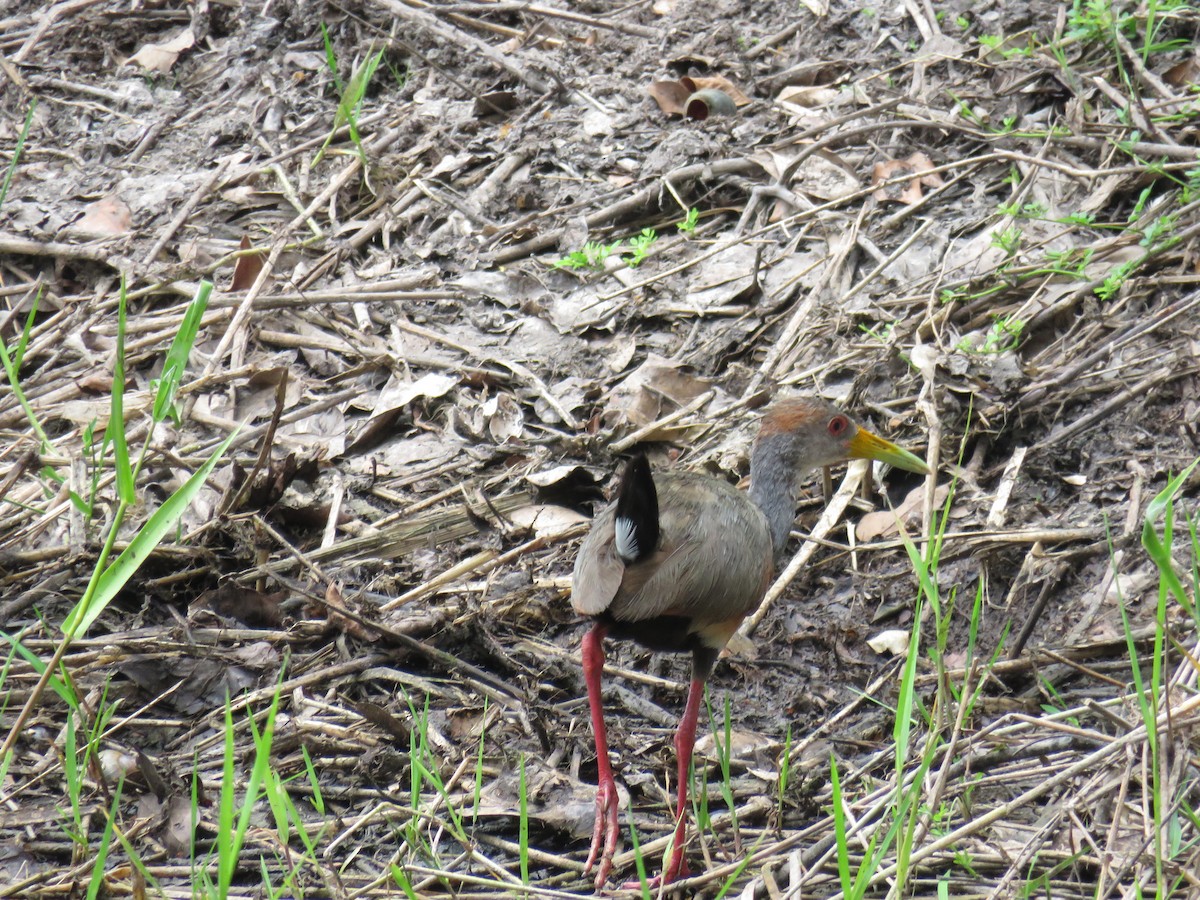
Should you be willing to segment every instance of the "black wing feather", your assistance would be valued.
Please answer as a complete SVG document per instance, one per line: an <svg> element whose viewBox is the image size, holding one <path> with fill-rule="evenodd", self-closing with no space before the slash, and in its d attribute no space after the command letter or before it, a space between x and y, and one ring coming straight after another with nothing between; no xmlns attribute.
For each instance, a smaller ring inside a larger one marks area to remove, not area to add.
<svg viewBox="0 0 1200 900"><path fill-rule="evenodd" d="M639 453L630 460L626 466L618 490L616 508L616 547L618 555L627 565L643 560L655 552L660 538L660 524L657 492L648 460L644 454Z"/></svg>

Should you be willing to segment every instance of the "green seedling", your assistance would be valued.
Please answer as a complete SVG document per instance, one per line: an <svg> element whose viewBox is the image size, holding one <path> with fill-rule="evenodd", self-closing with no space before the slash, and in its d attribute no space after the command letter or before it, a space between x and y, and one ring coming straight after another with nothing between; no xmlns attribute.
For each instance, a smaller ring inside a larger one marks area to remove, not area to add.
<svg viewBox="0 0 1200 900"><path fill-rule="evenodd" d="M1095 293L1100 300L1106 301L1115 296L1138 266L1139 261L1129 260L1119 264L1109 271L1100 285L1095 288Z"/></svg>
<svg viewBox="0 0 1200 900"><path fill-rule="evenodd" d="M699 219L699 212L698 208L689 208L684 219L675 225L681 233L689 235L695 232Z"/></svg>
<svg viewBox="0 0 1200 900"><path fill-rule="evenodd" d="M408 900L419 900L418 895L412 885L410 880L402 867L394 863L389 866L393 879Z"/></svg>
<svg viewBox="0 0 1200 900"><path fill-rule="evenodd" d="M248 779L239 778L234 764L240 753L236 749L236 730L232 699L227 696L224 706L224 748L221 785L217 813L217 835L203 862L198 860L196 842L200 803L199 795L200 785L198 761L193 773L192 794L193 821L191 858L194 884L204 895L215 899L228 897L240 862L240 857L263 784L268 782L276 718L280 703L284 672L282 668L260 731L251 715L250 718L255 752ZM208 864L214 855L217 869L215 884L210 874ZM240 804L237 797L239 784L245 784Z"/></svg>
<svg viewBox="0 0 1200 900"><path fill-rule="evenodd" d="M879 325L870 325L860 324L859 329L871 338L883 344L888 344L892 339L896 322L890 321Z"/></svg>
<svg viewBox="0 0 1200 900"><path fill-rule="evenodd" d="M639 235L629 239L631 253L625 257L626 264L632 268L636 268L647 257L650 247L659 239L655 229L647 227L642 230Z"/></svg>
<svg viewBox="0 0 1200 900"><path fill-rule="evenodd" d="M714 716L706 686L705 701L709 716L721 777L719 791L731 818L731 825L735 838L735 842L740 845L740 839L736 803L733 795L731 774L732 734L732 722L730 698L725 696L723 721L719 723ZM705 779L705 788L707 788L707 779Z"/></svg>
<svg viewBox="0 0 1200 900"><path fill-rule="evenodd" d="M33 327L42 291L40 287L32 301L30 310L16 344L10 349L0 338L0 362L3 366L14 396L17 400L37 437L43 454L53 451L53 446L41 425L24 392L19 375ZM61 481L61 477L51 469L46 468L42 473Z"/></svg>
<svg viewBox="0 0 1200 900"><path fill-rule="evenodd" d="M563 258L553 263L554 268L567 268L576 270L589 269L600 271L604 270L606 260L620 249L621 241L609 245L588 241L581 250L573 251Z"/></svg>
<svg viewBox="0 0 1200 900"><path fill-rule="evenodd" d="M319 163L336 133L343 125L348 126L351 138L365 170L368 165L366 153L358 129L359 114L369 86L383 57L384 49L369 48L364 58L353 71L348 81L344 85L338 74L338 63L329 33L323 23L321 27L325 52L325 61L332 74L335 86L339 94L339 100L332 129L313 162L314 166Z"/></svg>
<svg viewBox="0 0 1200 900"><path fill-rule="evenodd" d="M1018 227L1014 225L992 233L991 242L993 246L1003 250L1007 257L1011 258L1019 251L1024 237L1023 231Z"/></svg>
<svg viewBox="0 0 1200 900"><path fill-rule="evenodd" d="M124 294L122 290L118 321L117 359L114 369L110 419L105 441L113 447L119 505L91 580L81 599L63 623L63 634L70 639L85 632L176 524L198 494L236 435L236 431L228 436L201 467L155 511L114 561L108 563L118 529L127 512L137 501L135 486L136 478L148 456L152 429L148 429L136 463L132 459L125 441L123 400L124 384L124 362L123 358L125 309ZM152 413L154 424L160 424L171 409L177 379L165 373L158 385ZM168 354L168 360L176 355L176 346L185 341L189 348L196 334L188 335L181 331ZM212 288L211 283L204 282L192 304L205 305Z"/></svg>
<svg viewBox="0 0 1200 900"><path fill-rule="evenodd" d="M958 349L965 352L985 355L1002 353L1014 349L1019 343L1024 327L1024 321L1014 316L1004 316L996 318L981 342L976 344L969 336L958 343Z"/></svg>

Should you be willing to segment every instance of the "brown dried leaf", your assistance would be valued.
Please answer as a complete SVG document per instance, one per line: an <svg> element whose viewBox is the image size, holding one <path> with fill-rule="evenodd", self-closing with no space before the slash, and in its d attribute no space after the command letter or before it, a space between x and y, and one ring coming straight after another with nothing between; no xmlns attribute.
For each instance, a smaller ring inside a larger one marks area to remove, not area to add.
<svg viewBox="0 0 1200 900"><path fill-rule="evenodd" d="M193 849L193 840L195 836L194 817L196 812L192 805L190 797L185 794L176 794L167 801L167 814L165 824L160 836L164 846L177 855L183 856Z"/></svg>
<svg viewBox="0 0 1200 900"><path fill-rule="evenodd" d="M924 485L922 484L914 488L896 509L879 510L863 515L855 529L856 538L862 543L898 533L896 524L898 519L904 523L906 528L910 528L919 521L920 512L923 507ZM944 485L938 487L935 493L934 505L939 507L944 503L949 487Z"/></svg>
<svg viewBox="0 0 1200 900"><path fill-rule="evenodd" d="M776 99L779 104L808 109L823 107L836 101L842 96L842 92L836 88L825 85L789 85L782 89Z"/></svg>
<svg viewBox="0 0 1200 900"><path fill-rule="evenodd" d="M408 749L410 745L411 731L407 724L393 715L387 710L373 703L363 701L358 703L350 703L351 707L365 719L392 737L401 748Z"/></svg>
<svg viewBox="0 0 1200 900"><path fill-rule="evenodd" d="M149 71L163 73L169 72L182 52L191 48L195 43L195 36L190 28L186 28L177 35L164 42L143 45L135 54L127 59L125 63L134 63Z"/></svg>
<svg viewBox="0 0 1200 900"><path fill-rule="evenodd" d="M264 255L262 250L237 257L229 291L235 291L246 290L255 282L264 265ZM245 251L251 249L251 243L248 236L244 235L239 245L240 250Z"/></svg>
<svg viewBox="0 0 1200 900"><path fill-rule="evenodd" d="M487 430L493 440L500 444L519 439L523 434L524 418L522 409L513 396L507 393L500 393L491 397L482 404L480 411L487 421Z"/></svg>
<svg viewBox="0 0 1200 900"><path fill-rule="evenodd" d="M129 233L132 225L132 214L130 208L117 196L111 195L86 206L84 215L70 228L73 233L89 237L109 237Z"/></svg>
<svg viewBox="0 0 1200 900"><path fill-rule="evenodd" d="M553 538L565 533L575 526L588 521L587 517L565 507L551 504L538 504L522 507L508 514L509 519L518 528L530 531L537 537Z"/></svg>
<svg viewBox="0 0 1200 900"><path fill-rule="evenodd" d="M695 753L705 758L717 760L726 754L730 760L751 760L760 753L778 747L778 741L764 734L747 730L731 729L727 747L725 743L725 736L720 737L720 745L714 733L709 732L698 738L695 744Z"/></svg>
<svg viewBox="0 0 1200 900"><path fill-rule="evenodd" d="M918 202L924 196L920 186L937 187L944 183L939 174L932 170L936 167L925 153L918 151L903 160L889 160L878 163L873 167L872 185L882 185L872 195L880 202L897 202L908 205ZM884 185L886 181L907 175L913 176L909 182Z"/></svg>
<svg viewBox="0 0 1200 900"><path fill-rule="evenodd" d="M658 104L662 112L668 115L683 116L686 105L686 101L691 92L678 81L655 81L650 84L647 90L650 95Z"/></svg>
<svg viewBox="0 0 1200 900"><path fill-rule="evenodd" d="M136 654L125 657L114 668L137 686L143 693L150 696L162 695L164 707L192 715L220 706L227 696L234 696L258 682L259 675L240 665L235 665L227 658L198 659L173 653L167 654Z"/></svg>
<svg viewBox="0 0 1200 900"><path fill-rule="evenodd" d="M607 412L618 421L609 424L629 424L640 427L655 421L665 414L689 402L710 389L707 382L687 369L680 363L666 359L655 354L649 354L645 362L621 382L612 393Z"/></svg>
<svg viewBox="0 0 1200 900"><path fill-rule="evenodd" d="M1193 55L1165 71L1162 77L1165 82L1175 87L1181 87L1195 85L1200 78L1200 57Z"/></svg>
<svg viewBox="0 0 1200 900"><path fill-rule="evenodd" d="M290 594L286 590L268 594L227 581L214 590L205 591L193 603L190 610L192 615L201 610L209 610L222 617L235 619L251 627L277 627L282 624L284 618L280 607Z"/></svg>
<svg viewBox="0 0 1200 900"><path fill-rule="evenodd" d="M326 589L324 611L330 626L360 639L373 642L378 640L380 636L378 632L372 629L365 628L357 619L351 616L337 584L331 582ZM319 616L319 613L310 607L313 613Z"/></svg>

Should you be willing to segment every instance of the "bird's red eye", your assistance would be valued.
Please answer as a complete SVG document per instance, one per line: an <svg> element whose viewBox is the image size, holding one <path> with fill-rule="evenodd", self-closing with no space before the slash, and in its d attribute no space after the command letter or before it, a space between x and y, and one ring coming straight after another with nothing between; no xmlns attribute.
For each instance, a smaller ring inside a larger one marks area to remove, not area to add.
<svg viewBox="0 0 1200 900"><path fill-rule="evenodd" d="M844 415L835 415L828 423L828 431L830 435L836 438L843 436L847 431L849 427L849 421Z"/></svg>

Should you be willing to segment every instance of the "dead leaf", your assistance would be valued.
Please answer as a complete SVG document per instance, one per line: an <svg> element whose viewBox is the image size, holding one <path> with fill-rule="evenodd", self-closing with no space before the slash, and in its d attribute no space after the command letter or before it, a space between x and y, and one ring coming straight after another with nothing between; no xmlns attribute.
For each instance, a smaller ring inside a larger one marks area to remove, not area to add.
<svg viewBox="0 0 1200 900"><path fill-rule="evenodd" d="M878 538L898 534L897 520L903 521L907 528L915 523L923 506L924 484L922 483L909 492L904 501L895 509L878 510L864 515L858 523L854 532L858 541L868 542ZM942 484L935 492L934 506L939 507L944 503L949 487Z"/></svg>
<svg viewBox="0 0 1200 900"><path fill-rule="evenodd" d="M1162 77L1165 82L1175 87L1181 87L1193 85L1200 79L1200 57L1193 55L1165 71Z"/></svg>
<svg viewBox="0 0 1200 900"><path fill-rule="evenodd" d="M665 114L682 116L689 113L687 100L698 91L711 90L722 92L732 100L735 107L745 106L752 100L726 77L719 76L684 77L676 81L654 81L647 87L648 92ZM703 118L703 116L693 116L693 118Z"/></svg>
<svg viewBox="0 0 1200 900"><path fill-rule="evenodd" d="M125 60L125 64L134 63L149 71L163 73L169 72L182 52L194 46L195 36L190 28L186 28L177 35L165 42L145 44L132 56Z"/></svg>
<svg viewBox="0 0 1200 900"><path fill-rule="evenodd" d="M607 412L618 420L616 424L629 424L640 427L650 424L666 413L686 404L709 389L707 381L691 373L683 364L666 359L655 354L649 354L645 362L621 382L612 392ZM646 441L655 439L647 436Z"/></svg>
<svg viewBox="0 0 1200 900"><path fill-rule="evenodd" d="M551 504L537 504L518 508L507 515L515 526L532 532L535 537L553 538L565 533L575 526L589 521L586 517L565 507Z"/></svg>
<svg viewBox="0 0 1200 900"><path fill-rule="evenodd" d="M760 753L778 745L777 740L760 733L736 729L731 729L729 736L728 755L731 760L748 760ZM695 752L712 760L720 760L725 748L719 748L714 735L711 731L698 738L695 744ZM724 745L725 737L722 733L720 740Z"/></svg>
<svg viewBox="0 0 1200 900"><path fill-rule="evenodd" d="M886 181L907 175L913 176L907 183L896 183L878 187L873 196L880 202L897 202L910 206L923 198L922 185L929 187L941 187L944 183L939 174L933 171L935 167L933 163L925 153L917 151L904 160L889 160L878 163L873 167L872 185L881 185Z"/></svg>
<svg viewBox="0 0 1200 900"><path fill-rule="evenodd" d="M130 209L118 196L110 195L87 206L84 215L71 226L70 232L84 237L103 238L126 234L130 232L132 224L132 214Z"/></svg>
<svg viewBox="0 0 1200 900"><path fill-rule="evenodd" d="M107 428L111 409L111 397L102 397L90 400L70 400L60 404L52 417L72 422L84 426L94 422L97 433ZM144 391L125 393L123 409L124 416L127 421L148 411L151 404L150 394Z"/></svg>
<svg viewBox="0 0 1200 900"><path fill-rule="evenodd" d="M658 105L661 111L665 114L683 116L687 99L691 92L678 81L655 81L649 85L648 92Z"/></svg>
<svg viewBox="0 0 1200 900"><path fill-rule="evenodd" d="M477 741L486 735L486 727L488 715L483 707L461 708L447 709L447 735L457 742Z"/></svg>
<svg viewBox="0 0 1200 900"><path fill-rule="evenodd" d="M113 669L134 683L145 696L159 697L162 708L179 711L190 716L220 707L227 697L236 696L246 689L259 684L260 672L250 670L223 657L199 659L173 651L126 655ZM278 653L274 662L278 665Z"/></svg>
<svg viewBox="0 0 1200 900"><path fill-rule="evenodd" d="M733 304L744 298L748 291L756 291L755 268L758 252L752 242L738 241L710 255L693 268L686 300L689 305L699 310Z"/></svg>
<svg viewBox="0 0 1200 900"><path fill-rule="evenodd" d="M417 399L434 399L442 397L457 385L458 378L430 372L413 382L390 381L382 390L376 403L374 414L378 415L382 412L405 407Z"/></svg>
<svg viewBox="0 0 1200 900"><path fill-rule="evenodd" d="M457 378L430 372L415 381L404 381L394 375L379 393L376 399L370 416L365 425L358 428L346 449L346 453L356 453L374 447L394 434L397 423L410 404L419 399L436 399L445 395L459 383Z"/></svg>
<svg viewBox="0 0 1200 900"><path fill-rule="evenodd" d="M797 112L804 110L826 106L836 101L842 96L842 92L836 88L823 85L789 85L782 90L776 98L776 102L785 107L789 106L803 108L793 110Z"/></svg>
<svg viewBox="0 0 1200 900"><path fill-rule="evenodd" d="M373 642L378 640L380 636L378 632L372 629L365 628L355 617L351 615L339 587L336 583L330 583L326 589L323 610L311 607L308 611L316 617L323 611L329 624L333 628L360 639Z"/></svg>
<svg viewBox="0 0 1200 900"><path fill-rule="evenodd" d="M397 746L407 750L410 746L411 730L407 724L393 715L386 709L373 703L362 701L349 704L359 714L370 723L375 725L395 740Z"/></svg>
<svg viewBox="0 0 1200 900"><path fill-rule="evenodd" d="M895 656L903 656L907 654L911 636L907 630L897 629L890 629L882 632L866 641L868 645L875 653L882 655L886 653Z"/></svg>
<svg viewBox="0 0 1200 900"><path fill-rule="evenodd" d="M229 290L234 291L246 290L253 285L264 266L264 254L261 250L236 257L234 271ZM247 235L243 235L239 247L242 252L250 249L252 245Z"/></svg>
<svg viewBox="0 0 1200 900"><path fill-rule="evenodd" d="M195 826L194 820L196 813L190 797L185 794L172 795L167 804L167 814L162 836L163 845L176 855L186 855L190 850L194 850Z"/></svg>
<svg viewBox="0 0 1200 900"><path fill-rule="evenodd" d="M225 581L218 588L203 592L192 604L188 614L193 615L202 610L209 610L224 618L234 619L251 627L262 627L275 628L283 623L283 615L279 605L290 596L287 590L271 593L266 593L241 586L231 581Z"/></svg>
<svg viewBox="0 0 1200 900"><path fill-rule="evenodd" d="M594 485L595 481L590 472L583 466L572 464L567 464L554 467L527 475L525 480L538 488L559 487L581 481Z"/></svg>
<svg viewBox="0 0 1200 900"><path fill-rule="evenodd" d="M497 443L503 444L522 437L524 422L524 416L520 406L512 395L507 393L500 393L489 398L480 406L480 413L486 420L488 432Z"/></svg>

